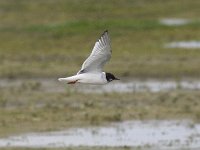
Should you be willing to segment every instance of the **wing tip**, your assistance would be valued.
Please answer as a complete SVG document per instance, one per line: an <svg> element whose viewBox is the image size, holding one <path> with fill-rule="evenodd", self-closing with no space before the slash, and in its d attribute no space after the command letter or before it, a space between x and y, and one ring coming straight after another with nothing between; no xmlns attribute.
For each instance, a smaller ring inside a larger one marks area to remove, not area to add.
<svg viewBox="0 0 200 150"><path fill-rule="evenodd" d="M101 39L103 37L108 36L108 30L106 29L102 34L100 38Z"/></svg>
<svg viewBox="0 0 200 150"><path fill-rule="evenodd" d="M107 34L108 36L108 30L106 29L102 34L99 39L98 38L96 42L100 42L98 41L102 39L101 38L105 36Z"/></svg>
<svg viewBox="0 0 200 150"><path fill-rule="evenodd" d="M108 30L107 29L103 32L102 36L106 34L107 33L108 35Z"/></svg>

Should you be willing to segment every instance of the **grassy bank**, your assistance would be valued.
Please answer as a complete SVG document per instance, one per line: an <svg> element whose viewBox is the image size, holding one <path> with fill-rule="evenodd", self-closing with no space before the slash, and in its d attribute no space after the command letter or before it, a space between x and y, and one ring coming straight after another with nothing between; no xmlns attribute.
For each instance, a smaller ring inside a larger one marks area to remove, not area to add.
<svg viewBox="0 0 200 150"><path fill-rule="evenodd" d="M91 0L85 2L81 1L70 1L66 0L50 1L40 1L26 0L10 1L2 0L0 3L1 14L0 15L1 22L0 31L0 77L16 78L31 77L56 77L66 75L70 75L79 70L80 66L91 51L94 43L106 28L110 31L112 42L113 55L111 61L105 68L106 71L114 72L120 76L145 78L150 77L162 78L171 77L181 78L182 77L199 77L200 73L199 67L200 61L200 53L198 50L176 49L178 48L171 49L163 48L166 43L174 41L181 41L200 40L200 32L198 32L200 25L198 18L200 2L196 0L192 1L187 0L177 1L170 0L165 2L161 0L123 1L102 1L98 2ZM167 18L177 18L181 18L192 19L191 23L181 26L167 26L160 23L158 19Z"/></svg>

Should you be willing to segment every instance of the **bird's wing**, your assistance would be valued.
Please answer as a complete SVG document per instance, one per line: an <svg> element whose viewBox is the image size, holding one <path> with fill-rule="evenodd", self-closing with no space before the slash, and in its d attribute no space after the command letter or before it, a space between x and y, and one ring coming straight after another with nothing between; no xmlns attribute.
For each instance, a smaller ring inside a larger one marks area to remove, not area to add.
<svg viewBox="0 0 200 150"><path fill-rule="evenodd" d="M79 74L87 72L102 72L102 69L106 62L110 60L112 51L111 50L110 40L107 29L97 41L90 55L85 61L82 65L82 67L80 71L76 74Z"/></svg>

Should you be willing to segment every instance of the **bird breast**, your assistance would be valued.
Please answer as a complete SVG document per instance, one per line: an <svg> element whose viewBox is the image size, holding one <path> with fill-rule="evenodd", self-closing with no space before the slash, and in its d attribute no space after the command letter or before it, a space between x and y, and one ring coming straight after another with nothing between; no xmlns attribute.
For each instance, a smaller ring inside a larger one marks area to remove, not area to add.
<svg viewBox="0 0 200 150"><path fill-rule="evenodd" d="M82 83L97 84L106 84L107 82L106 78L105 73L82 73L84 74L79 74L73 77L75 77L78 81L76 82Z"/></svg>

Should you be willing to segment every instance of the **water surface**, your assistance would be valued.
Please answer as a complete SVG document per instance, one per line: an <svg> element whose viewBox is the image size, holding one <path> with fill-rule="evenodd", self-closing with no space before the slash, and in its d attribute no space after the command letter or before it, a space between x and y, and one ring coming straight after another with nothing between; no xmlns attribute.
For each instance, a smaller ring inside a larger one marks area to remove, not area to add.
<svg viewBox="0 0 200 150"><path fill-rule="evenodd" d="M191 49L195 49L200 48L200 41L181 41L179 42L172 42L165 45L166 48L180 48Z"/></svg>
<svg viewBox="0 0 200 150"><path fill-rule="evenodd" d="M68 130L62 131L51 132L39 133L29 133L21 135L16 136L12 136L4 139L0 139L0 147L28 147L41 148L58 147L95 146L117 147L121 146L138 147L138 146L143 147L147 146L154 147L171 149L178 148L195 148L200 147L200 124L195 124L189 121L177 121L173 120L171 121L163 120L157 121L151 120L149 121L130 121L119 123L108 125L110 126L83 128L73 128Z"/></svg>
<svg viewBox="0 0 200 150"><path fill-rule="evenodd" d="M29 88L29 86L33 88L33 90L38 90L44 92L66 92L67 90L85 93L105 93L118 92L123 93L138 92L142 92L146 91L151 92L155 92L170 91L179 89L182 90L200 90L200 80L182 80L178 81L172 80L160 80L150 79L146 80L128 79L123 79L119 81L114 81L108 84L104 85L87 85L81 84L69 85L65 83L59 82L55 79L18 79L14 80L2 79L0 81L0 88Z"/></svg>
<svg viewBox="0 0 200 150"><path fill-rule="evenodd" d="M191 22L190 20L181 18L163 18L165 19L161 19L160 22L161 23L165 25L172 26L176 26L185 25Z"/></svg>

